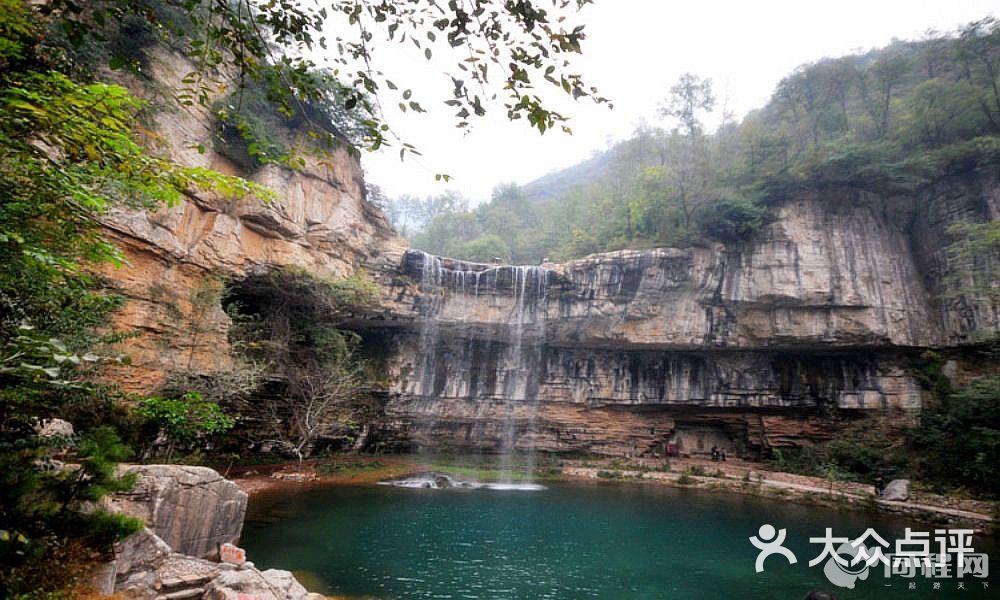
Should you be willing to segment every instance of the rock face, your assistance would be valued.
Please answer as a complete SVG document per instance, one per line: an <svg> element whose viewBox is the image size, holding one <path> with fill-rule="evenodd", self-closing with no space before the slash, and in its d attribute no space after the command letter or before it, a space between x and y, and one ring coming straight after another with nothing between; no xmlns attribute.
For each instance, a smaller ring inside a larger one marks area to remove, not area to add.
<svg viewBox="0 0 1000 600"><path fill-rule="evenodd" d="M125 468L125 472L138 474L137 482L131 491L116 495L115 505L128 514L141 518L152 531L175 551L201 558L213 556L221 543L236 543L241 533L248 497L236 484L223 478L219 473L207 467L164 465L143 465Z"/></svg>
<svg viewBox="0 0 1000 600"><path fill-rule="evenodd" d="M812 443L835 435L824 416L831 410L909 414L920 407L920 387L907 373L909 358L925 349L967 344L997 333L1000 313L995 294L967 290L997 285L1000 256L956 257L948 248L956 239L948 229L955 221L984 222L1000 218L1000 172L988 168L940 182L911 198L883 197L855 190L830 190L786 199L762 236L748 243L605 253L561 264L521 267L472 264L408 251L379 210L366 201L358 160L342 151L293 171L268 165L250 177L277 192L277 202L226 199L212 193L192 192L183 203L154 212L122 211L108 215L105 225L124 251L126 265L105 273L128 301L117 317L120 328L145 333L124 343L132 365L108 376L129 391L153 392L174 372L200 374L229 369L228 319L219 300L225 282L271 266L299 267L319 276L342 276L366 270L380 286L380 303L350 324L380 345L390 384L385 420L370 438L392 445L495 451L499 446L624 454L654 454L671 444L696 452L716 444L753 452L774 446ZM152 116L158 150L180 163L236 173L236 166L210 150L214 118L200 106L189 110L163 109ZM192 68L176 55L160 49L151 53L149 74L169 87ZM144 86L136 80L129 86L141 94Z"/></svg>
<svg viewBox="0 0 1000 600"><path fill-rule="evenodd" d="M235 200L206 192L192 191L182 203L155 211L119 210L107 215L104 224L124 254L124 266L106 269L105 275L128 302L117 314L117 323L122 329L144 333L126 341L123 350L132 359L128 368L109 372L109 377L129 391L149 392L160 386L171 371L208 372L225 369L230 365L227 334L230 323L219 302L224 283L259 268L274 266L302 268L320 277L348 276L364 268L377 274L376 264L386 252L397 256L404 245L379 209L367 202L359 160L342 150L321 158L305 156L306 166L296 171L267 165L252 175L238 173L273 190L278 200L269 203L253 197ZM237 166L211 150L216 121L207 109L199 105L182 109L167 101L167 107L152 114L148 127L157 133L151 143L156 151L183 165L210 168L229 174L238 174ZM178 83L193 67L180 56L161 48L151 50L149 78L167 86L184 87ZM139 95L149 94L143 82L127 81L128 87Z"/></svg>
<svg viewBox="0 0 1000 600"><path fill-rule="evenodd" d="M109 499L110 509L145 520L146 528L116 545L114 559L97 572L95 580L97 591L129 600L181 600L185 599L234 600L245 598L260 600L310 600L314 597L287 571L273 570L259 571L249 562L239 567L202 558L214 554L219 545L234 541L240 532L245 514L247 495L209 468L168 465L149 465L129 469L140 476L133 492L116 494Z"/></svg>
<svg viewBox="0 0 1000 600"><path fill-rule="evenodd" d="M992 171L933 187L921 198L885 198L857 192L834 192L785 202L762 237L741 245L611 252L561 264L521 267L474 264L408 251L382 300L387 310L377 318L391 344L388 379L392 384L387 436L425 447L489 451L502 446L624 455L660 454L670 443L690 452L706 451L713 445L750 451L822 441L836 434L822 417L833 408L855 413L895 413L902 419L920 407L921 390L906 368L911 357L927 348L969 343L999 331L1000 308L989 294L968 292L958 280L972 281L971 271L946 249L954 240L947 227L957 219L979 222L1000 218L1000 179ZM980 272L997 274L1000 256L978 257Z"/></svg>

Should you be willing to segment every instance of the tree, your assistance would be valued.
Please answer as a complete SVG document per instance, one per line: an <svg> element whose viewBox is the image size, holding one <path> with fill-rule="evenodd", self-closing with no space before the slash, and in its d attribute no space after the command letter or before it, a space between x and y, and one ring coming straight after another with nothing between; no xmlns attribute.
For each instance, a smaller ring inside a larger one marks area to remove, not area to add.
<svg viewBox="0 0 1000 600"><path fill-rule="evenodd" d="M483 263L492 263L496 262L507 263L512 262L512 254L508 245L498 236L494 234L487 234L469 241L453 246L455 257L465 260Z"/></svg>
<svg viewBox="0 0 1000 600"><path fill-rule="evenodd" d="M67 543L81 544L85 554L108 552L111 542L136 530L136 523L98 511L83 511L106 492L127 487L130 482L115 475L114 463L130 455L114 430L106 426L117 395L93 380L96 365L116 358L99 354L100 344L121 338L113 332L99 332L120 302L93 274L94 266L121 263L120 251L104 237L99 221L113 207L141 208L179 202L190 189L209 189L231 197L253 193L266 200L274 196L244 180L174 164L147 151L134 139L133 130L141 102L118 85L78 81L66 75L64 59L51 44L51 23L34 12L37 6L15 0L0 0L0 179L0 513L0 596L49 592L71 583L58 572L38 579L39 566L59 557ZM54 440L41 436L37 426L54 417L77 422L79 435ZM54 468L53 455L58 454L81 465L76 469Z"/></svg>
<svg viewBox="0 0 1000 600"><path fill-rule="evenodd" d="M483 117L495 104L502 103L510 120L524 120L542 133L558 125L568 131L566 115L549 108L550 103L538 94L539 84L575 99L587 97L598 103L608 102L572 70L571 55L579 54L585 37L584 28L566 21L572 8L579 9L592 1L587 0L439 2L432 0L334 0L314 6L290 1L241 0L226 2L215 0L174 0L168 3L183 9L183 18L171 23L158 20L158 3L99 0L81 4L72 0L46 0L39 8L44 15L59 15L70 40L78 44L91 34L101 35L99 24L138 17L154 24L158 33L195 60L197 69L186 78L191 87L181 91L183 102L208 104L209 90L230 83L217 74L235 70L239 81L263 81L288 114L300 103L327 100L332 77L336 97L344 109L363 111L364 146L374 151L390 142L388 125L383 122L380 106L393 100L402 110L419 113L425 111L413 89L402 89L377 67L380 48L391 43L411 47L428 61L436 54L447 56L454 64L446 72L444 82L452 94L446 104L454 109L457 127L468 127L473 117ZM400 142L400 156L416 150L410 143ZM317 64L312 57L322 54L330 57L328 64ZM327 75L321 86L314 74L318 71Z"/></svg>
<svg viewBox="0 0 1000 600"><path fill-rule="evenodd" d="M963 77L972 83L980 91L976 96L979 105L990 124L994 133L1000 133L1000 54L996 51L1000 43L1000 22L992 16L970 24L960 30L958 40L957 54L962 64Z"/></svg>
<svg viewBox="0 0 1000 600"><path fill-rule="evenodd" d="M363 402L366 364L358 355L359 338L355 333L340 328L345 314L371 302L375 292L374 284L366 278L331 280L318 278L299 270L274 269L249 276L231 286L225 301L235 323L231 336L234 343L246 349L248 360L264 365L262 387L256 394L230 399L242 418L239 433L254 444L276 448L281 453L303 460L310 455L316 442L322 438L349 438L360 426L353 417L369 413L369 407Z"/></svg>
<svg viewBox="0 0 1000 600"><path fill-rule="evenodd" d="M711 113L716 101L712 89L711 79L700 77L691 73L684 73L671 88L667 101L659 108L660 116L676 119L688 137L695 138L703 133L703 127L699 117L700 112Z"/></svg>
<svg viewBox="0 0 1000 600"><path fill-rule="evenodd" d="M271 431L281 446L292 453L298 460L301 468L302 461L310 456L314 446L319 439L337 434L350 435L350 416L355 409L354 403L359 396L363 381L364 364L355 357L352 350L338 355L329 360L307 362L289 367L285 372L288 385L286 398L265 400L265 406L271 416L270 423L287 423L287 426L273 427Z"/></svg>
<svg viewBox="0 0 1000 600"><path fill-rule="evenodd" d="M936 483L955 485L956 480L966 487L995 495L1000 493L1000 403L1000 376L987 376L972 381L967 387L938 399L937 404L929 407L922 413L919 426L914 433L914 443L922 452L921 469L924 475Z"/></svg>
<svg viewBox="0 0 1000 600"><path fill-rule="evenodd" d="M890 130L892 101L895 90L900 86L909 69L910 64L906 57L899 53L890 52L878 58L870 68L865 71L859 79L859 88L865 109L874 127L874 139L880 140L888 136Z"/></svg>

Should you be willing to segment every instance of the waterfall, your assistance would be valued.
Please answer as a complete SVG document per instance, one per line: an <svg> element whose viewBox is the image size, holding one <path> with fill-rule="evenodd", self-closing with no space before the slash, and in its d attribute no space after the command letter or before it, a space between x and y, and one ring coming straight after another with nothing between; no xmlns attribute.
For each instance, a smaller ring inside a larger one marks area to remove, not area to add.
<svg viewBox="0 0 1000 600"><path fill-rule="evenodd" d="M534 470L534 444L532 439L538 410L536 390L532 386L541 353L541 344L544 321L537 312L544 302L548 271L540 267L530 266L512 266L512 308L508 318L508 344L504 364L504 408L505 418L502 432L500 452L500 468L504 482L510 483L514 474L513 458L517 453L517 445L519 424L524 424L523 433L527 435L524 471L530 481ZM536 326L536 342L525 349L524 338L526 320L530 318ZM531 303L527 303L529 290L535 292ZM529 287L530 279L534 279L533 285Z"/></svg>
<svg viewBox="0 0 1000 600"><path fill-rule="evenodd" d="M441 308L442 296L443 269L440 258L424 252L421 273L421 305L419 310L421 317L419 344L421 353L415 379L411 384L410 393L426 397L434 396L437 365L436 359L439 340L439 323L438 314ZM411 389L414 385L418 389Z"/></svg>
<svg viewBox="0 0 1000 600"><path fill-rule="evenodd" d="M462 298L476 302L487 302L491 308L506 289L507 278L509 274L511 307L506 319L506 330L499 335L506 348L497 366L496 386L491 389L468 389L469 395L485 394L484 400L500 397L502 421L496 425L499 436L499 464L502 482L511 483L515 473L514 457L521 451L525 460L524 468L529 480L534 470L534 440L537 411L537 369L542 355L545 303L549 271L539 266L493 266L444 259L422 252L418 260L413 252L410 268L420 268L420 298L416 309L420 318L418 356L414 358L413 376L406 388L407 394L426 400L461 393L463 373L456 372L453 361L447 360L439 364L440 345L445 341L441 335L441 314L447 302ZM430 415L419 424L425 434L434 432L438 420Z"/></svg>

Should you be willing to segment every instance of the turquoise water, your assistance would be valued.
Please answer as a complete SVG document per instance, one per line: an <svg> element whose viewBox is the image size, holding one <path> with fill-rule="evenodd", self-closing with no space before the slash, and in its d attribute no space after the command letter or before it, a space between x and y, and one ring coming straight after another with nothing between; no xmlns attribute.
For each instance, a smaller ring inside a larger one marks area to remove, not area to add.
<svg viewBox="0 0 1000 600"><path fill-rule="evenodd" d="M366 487L332 487L272 492L252 499L242 543L258 567L306 571L312 588L322 581L330 594L377 598L610 599L802 599L813 589L832 591L838 599L999 598L1000 587L985 590L981 579L965 579L965 589L958 589L958 579L884 578L881 566L850 590L833 587L823 575L822 565L806 566L822 549L808 540L832 526L834 534L855 537L871 526L891 543L909 525L920 531L932 531L933 527L857 512L807 507L758 498L648 485L596 484L553 484L543 491L437 490ZM766 559L764 573L753 571L757 551L748 540L766 522L787 530L786 546L796 554L799 563L790 566L777 556ZM975 550L991 552L991 566L1000 567L995 541L976 538Z"/></svg>

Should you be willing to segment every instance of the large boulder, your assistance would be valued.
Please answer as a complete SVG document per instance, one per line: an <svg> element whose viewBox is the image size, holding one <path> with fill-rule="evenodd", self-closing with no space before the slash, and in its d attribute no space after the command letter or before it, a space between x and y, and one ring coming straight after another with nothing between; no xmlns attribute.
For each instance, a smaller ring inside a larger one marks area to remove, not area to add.
<svg viewBox="0 0 1000 600"><path fill-rule="evenodd" d="M175 552L201 558L215 555L220 544L235 542L241 534L248 497L236 484L223 478L218 472L206 467L170 465L143 465L125 467L124 472L138 474L137 482L131 491L116 494L110 503L114 509L139 518Z"/></svg>
<svg viewBox="0 0 1000 600"><path fill-rule="evenodd" d="M891 480L887 485L886 485L881 498L882 500L895 501L906 501L909 497L909 493L908 488L911 481L904 479Z"/></svg>
<svg viewBox="0 0 1000 600"><path fill-rule="evenodd" d="M205 590L205 599L210 600L240 600L251 597L255 600L307 600L311 596L305 589L294 577L289 571L271 570L261 572L252 568L244 568L236 570L225 571L219 574Z"/></svg>
<svg viewBox="0 0 1000 600"><path fill-rule="evenodd" d="M94 577L95 587L102 593L116 595L126 600L186 600L199 598L218 600L315 600L290 572L278 570L259 571L249 561L241 566L204 560L215 553L221 544L234 542L240 536L248 495L213 470L205 467L166 465L124 466L123 472L137 474L137 482L131 491L112 495L106 502L110 510L142 519L148 527L115 545L115 558L101 567Z"/></svg>
<svg viewBox="0 0 1000 600"><path fill-rule="evenodd" d="M113 546L115 559L102 565L95 574L93 581L95 589L106 596L118 591L131 590L137 591L153 589L156 583L155 571L166 562L171 553L170 547L147 527ZM142 598L145 594L140 593L130 594L126 597Z"/></svg>

